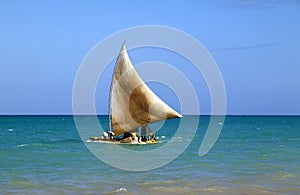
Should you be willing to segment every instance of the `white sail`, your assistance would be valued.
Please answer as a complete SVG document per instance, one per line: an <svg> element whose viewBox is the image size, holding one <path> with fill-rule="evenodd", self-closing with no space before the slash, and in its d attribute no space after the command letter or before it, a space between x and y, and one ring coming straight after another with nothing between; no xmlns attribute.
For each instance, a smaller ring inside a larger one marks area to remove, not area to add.
<svg viewBox="0 0 300 195"><path fill-rule="evenodd" d="M129 57L126 49L125 44L123 44L116 63L112 81L111 85L110 100L110 104L111 122L115 136L117 136L123 133L134 129L147 124L171 118L182 117L182 115L178 113L161 100L160 98L156 96L140 77L134 68Z"/></svg>

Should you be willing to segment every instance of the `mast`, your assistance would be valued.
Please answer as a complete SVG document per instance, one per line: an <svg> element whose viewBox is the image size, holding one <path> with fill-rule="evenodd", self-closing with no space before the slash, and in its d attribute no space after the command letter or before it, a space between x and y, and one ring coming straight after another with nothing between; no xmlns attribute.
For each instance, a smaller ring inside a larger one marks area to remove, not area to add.
<svg viewBox="0 0 300 195"><path fill-rule="evenodd" d="M108 102L108 114L109 120L108 118L109 122L108 120L109 126L109 131L112 132L112 113L111 102L112 88L114 81L113 77L114 77L116 69L116 66L114 66L114 68L112 76L112 81L110 85L109 97ZM125 47L126 38L123 43L121 48ZM120 55L121 52L120 52L117 58L117 62L118 62Z"/></svg>

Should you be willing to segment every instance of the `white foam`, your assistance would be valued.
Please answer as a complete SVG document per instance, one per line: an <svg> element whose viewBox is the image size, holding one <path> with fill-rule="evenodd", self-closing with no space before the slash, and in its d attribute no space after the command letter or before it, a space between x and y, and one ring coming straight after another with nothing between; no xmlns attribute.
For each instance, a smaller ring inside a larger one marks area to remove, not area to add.
<svg viewBox="0 0 300 195"><path fill-rule="evenodd" d="M127 189L125 188L120 188L116 190L114 191L116 192L127 192Z"/></svg>
<svg viewBox="0 0 300 195"><path fill-rule="evenodd" d="M25 147L29 145L30 144L21 144L19 145L15 146L17 147Z"/></svg>
<svg viewBox="0 0 300 195"><path fill-rule="evenodd" d="M127 192L127 189L122 187L121 188L111 191L107 193L104 193L108 195L109 194L117 194L121 192Z"/></svg>

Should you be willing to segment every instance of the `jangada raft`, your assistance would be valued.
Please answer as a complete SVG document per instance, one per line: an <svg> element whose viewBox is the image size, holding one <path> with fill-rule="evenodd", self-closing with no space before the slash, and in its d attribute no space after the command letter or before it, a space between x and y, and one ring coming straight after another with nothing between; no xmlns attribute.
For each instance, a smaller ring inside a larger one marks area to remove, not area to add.
<svg viewBox="0 0 300 195"><path fill-rule="evenodd" d="M110 88L110 92L108 108L109 114L109 126L110 130L103 133L103 135L99 137L93 136L89 138L93 141L96 141L110 143L116 143L143 144L156 143L158 142L153 131L149 128L148 124L168 119L182 117L182 115L178 113L170 107L158 97L151 90L140 77L133 66L126 49L125 44L123 44L116 63Z"/></svg>

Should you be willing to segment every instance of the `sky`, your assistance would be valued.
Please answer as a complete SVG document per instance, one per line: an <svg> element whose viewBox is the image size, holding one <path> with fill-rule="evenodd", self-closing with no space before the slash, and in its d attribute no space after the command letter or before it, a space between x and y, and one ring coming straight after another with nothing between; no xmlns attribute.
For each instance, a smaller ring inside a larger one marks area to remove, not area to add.
<svg viewBox="0 0 300 195"><path fill-rule="evenodd" d="M227 97L227 114L273 114L300 115L300 109L300 16L300 1L292 0L287 1L263 0L242 0L182 1L62 1L13 1L1 1L0 6L0 114L72 114L72 96L73 84L78 70L82 61L93 46L110 35L124 29L142 25L162 25L178 29L191 35L205 47L217 63L223 78ZM192 84L202 87L196 89L200 102L201 114L210 114L210 95L204 80L200 78L194 78L192 69L186 69L184 74L191 79ZM158 55L150 55L157 52L142 50L129 52L134 63L140 63L143 59L152 60L167 60L180 70L184 70L188 63L172 55L166 55L168 59L163 59ZM97 112L102 115L107 112L108 91L103 92L110 84L109 79L100 79L96 97ZM178 110L178 100L172 91L166 87L153 83L149 83L150 88L160 97ZM107 69L103 78L111 78L113 63Z"/></svg>

